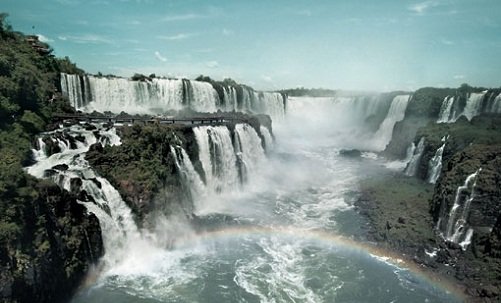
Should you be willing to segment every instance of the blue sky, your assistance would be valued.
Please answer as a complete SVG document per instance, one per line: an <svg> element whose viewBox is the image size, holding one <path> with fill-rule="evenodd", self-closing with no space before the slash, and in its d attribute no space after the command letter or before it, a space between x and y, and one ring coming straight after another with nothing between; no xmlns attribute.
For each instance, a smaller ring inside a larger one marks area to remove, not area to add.
<svg viewBox="0 0 501 303"><path fill-rule="evenodd" d="M455 87L465 82L473 85L493 87L501 87L501 0L349 0L345 1L323 0L223 0L217 1L171 0L1 0L0 10L10 13L9 21L16 30L42 35L55 50L56 55L69 57L89 73L103 72L130 77L135 72L193 78L200 74L208 75L216 79L230 77L259 89L269 90L301 86L338 89L386 91L398 89L411 90L424 86L444 86Z"/></svg>

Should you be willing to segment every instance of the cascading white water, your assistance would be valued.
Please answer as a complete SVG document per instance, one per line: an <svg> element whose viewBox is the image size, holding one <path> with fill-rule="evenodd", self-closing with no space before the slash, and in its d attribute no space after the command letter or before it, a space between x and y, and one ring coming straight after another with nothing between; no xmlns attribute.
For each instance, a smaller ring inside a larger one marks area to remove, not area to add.
<svg viewBox="0 0 501 303"><path fill-rule="evenodd" d="M407 149L406 154L406 159L405 157L404 162L406 163L406 167L408 163L411 161L416 149L416 146L413 141Z"/></svg>
<svg viewBox="0 0 501 303"><path fill-rule="evenodd" d="M418 167L420 163L421 158L424 151L425 145L425 141L424 137L422 137L419 142L417 147L415 149L414 147L414 152L404 172L405 175L410 176L414 176L417 172Z"/></svg>
<svg viewBox="0 0 501 303"><path fill-rule="evenodd" d="M260 132L264 139L264 143L266 151L267 152L271 152L273 149L274 145L273 138L268 128L264 126L261 125L260 128Z"/></svg>
<svg viewBox="0 0 501 303"><path fill-rule="evenodd" d="M237 103L238 105L237 97L237 93L235 88L233 87L225 87L223 88L224 94L224 105L225 111L237 111Z"/></svg>
<svg viewBox="0 0 501 303"><path fill-rule="evenodd" d="M183 108L183 80L157 79L148 82L142 81L133 81L122 78L108 78L102 77L70 75L62 73L61 76L61 83L63 94L67 96L76 109L87 112L91 112L95 110L100 112L109 111L116 113L120 113L126 109L128 113L135 114L146 114L162 110L179 110ZM80 79L84 79L84 86L82 87Z"/></svg>
<svg viewBox="0 0 501 303"><path fill-rule="evenodd" d="M210 83L205 82L193 81L189 81L189 88L190 94L188 102L189 102L189 107L194 110L200 112L215 112L217 109L217 104L219 99L218 95L216 91Z"/></svg>
<svg viewBox="0 0 501 303"><path fill-rule="evenodd" d="M453 110L453 106L455 102L456 98L453 96L449 96L445 97L440 110L439 117L437 121L437 123L445 123L454 121L455 117Z"/></svg>
<svg viewBox="0 0 501 303"><path fill-rule="evenodd" d="M385 95L371 94L366 96L349 96L341 95L333 97L292 97L288 99L286 123L287 129L294 132L301 138L308 137L310 141L318 140L326 144L336 144L338 147L374 151L379 151L389 143L395 121L391 125L389 117L386 123L386 127L378 131L374 129L373 122L382 120L389 115L389 110L392 103L394 112L397 104L404 105L400 109L403 116L407 105L408 97L390 99ZM326 136L334 140L325 140ZM395 101L402 98L403 102ZM285 124L278 124L279 128ZM385 129L388 133L382 130Z"/></svg>
<svg viewBox="0 0 501 303"><path fill-rule="evenodd" d="M437 150L433 158L429 160L427 181L430 183L435 184L439 177L441 172L442 166L442 160L443 152L445 148L446 143L442 143L444 144L439 148Z"/></svg>
<svg viewBox="0 0 501 303"><path fill-rule="evenodd" d="M84 89L81 84L79 75L72 75L61 73L61 86L63 95L68 98L72 106L78 109L84 106L85 102L84 97L82 93Z"/></svg>
<svg viewBox="0 0 501 303"><path fill-rule="evenodd" d="M280 93L264 92L258 93L249 88L243 87L242 101L240 107L237 106L238 102L236 87L223 87L223 99L221 103L218 93L210 83L198 81L171 79L162 79L156 78L144 81L134 81L123 78L116 78L98 77L87 75L83 76L61 73L61 86L63 95L67 97L76 109L86 112L97 111L101 112L110 111L118 114L126 109L129 114L156 114L171 110L181 110L187 108L200 112L233 111L237 110L268 114L275 119L283 119L285 112L285 99Z"/></svg>
<svg viewBox="0 0 501 303"><path fill-rule="evenodd" d="M394 98L392 102L389 110L387 115L385 119L379 127L378 131L374 134L374 146L376 150L383 150L391 139L394 127L396 123L404 118L406 109L409 101L410 97L409 95L399 95Z"/></svg>
<svg viewBox="0 0 501 303"><path fill-rule="evenodd" d="M196 171L186 151L180 146L170 146L171 153L173 156L179 173L184 182L188 185L191 196L192 201L196 203L199 202L200 198L206 195L206 188L201 179L199 175ZM197 207L197 205L194 206Z"/></svg>
<svg viewBox="0 0 501 303"><path fill-rule="evenodd" d="M244 176L242 176L242 180L247 180L249 176L256 172L258 165L264 160L265 156L264 151L262 147L261 140L256 132L250 125L246 124L237 124L235 128L235 149L240 160L240 164L244 167L241 171Z"/></svg>
<svg viewBox="0 0 501 303"><path fill-rule="evenodd" d="M39 138L39 149L33 151L36 163L26 169L28 173L38 178L49 178L66 190L71 191L73 180L82 180L80 191L91 197L91 201L79 201L92 213L98 218L101 226L105 255L103 259L105 266L112 266L122 259L128 252L129 248L143 241L134 220L130 209L121 198L117 190L105 179L96 174L85 159L85 154L92 144L99 142L103 145L121 145L120 139L113 128L107 130L98 125L99 141L92 131L86 130L80 126L76 125L69 128L53 131L41 135L59 144L61 151L50 156L45 154L43 140ZM71 144L64 136L73 138L76 148L71 149Z"/></svg>
<svg viewBox="0 0 501 303"><path fill-rule="evenodd" d="M199 150L199 157L205 176L205 183L209 191L215 193L225 191L232 191L239 187L239 176L237 168L237 158L234 150L230 132L226 126L201 126L193 129Z"/></svg>
<svg viewBox="0 0 501 303"><path fill-rule="evenodd" d="M284 99L282 95L278 93L263 92L254 97L255 103L253 109L258 113L268 114L272 117L274 121L281 120L285 117L285 108Z"/></svg>
<svg viewBox="0 0 501 303"><path fill-rule="evenodd" d="M473 232L471 229L467 229L468 223L467 221L471 204L475 197L475 189L479 173L481 172L481 167L477 171L467 177L464 184L458 188L456 194L454 202L450 210L444 234L446 240L454 243L461 244L462 248L466 249L470 242Z"/></svg>
<svg viewBox="0 0 501 303"><path fill-rule="evenodd" d="M495 98L492 105L491 110L492 113L501 113L501 93L495 97Z"/></svg>
<svg viewBox="0 0 501 303"><path fill-rule="evenodd" d="M476 116L481 113L482 102L484 97L487 92L488 91L484 91L480 93L471 93L468 98L464 109L462 115L463 115L470 120L475 116Z"/></svg>
<svg viewBox="0 0 501 303"><path fill-rule="evenodd" d="M254 93L248 89L244 87L243 89L242 87L242 100L240 108L242 110L250 110L252 107L252 102L251 98L254 97Z"/></svg>

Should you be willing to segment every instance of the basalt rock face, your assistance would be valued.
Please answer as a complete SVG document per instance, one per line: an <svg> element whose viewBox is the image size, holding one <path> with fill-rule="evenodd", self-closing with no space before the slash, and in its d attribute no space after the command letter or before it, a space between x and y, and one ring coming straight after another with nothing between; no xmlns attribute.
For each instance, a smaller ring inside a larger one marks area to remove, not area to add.
<svg viewBox="0 0 501 303"><path fill-rule="evenodd" d="M384 152L385 156L389 158L403 159L406 155L406 150L413 141L418 129L425 126L430 123L449 123L466 118L470 120L477 115L491 113L501 113L501 100L498 89L492 89L478 88L463 85L457 89L443 88L423 88L418 90L413 94L406 111L404 119L396 124L391 141Z"/></svg>
<svg viewBox="0 0 501 303"><path fill-rule="evenodd" d="M477 298L471 301L488 302L499 302L501 293L501 223L501 145L476 145L469 146L449 159L442 169L442 176L437 182L433 196L430 203L430 209L437 232L442 240L440 256L436 261L442 264L447 264L456 278L467 287L467 293ZM465 179L478 171L473 191L466 191L472 201L465 212L465 199L460 199L458 216L464 216L464 222L452 221L455 225L450 225L453 206L458 196L459 187L467 183ZM469 245L465 246L451 240L447 229L449 225L456 231L457 222L464 227L463 234L468 231L472 232Z"/></svg>
<svg viewBox="0 0 501 303"><path fill-rule="evenodd" d="M98 220L94 215L87 213L85 208L76 201L75 197L51 183L43 181L37 182L30 179L38 194L28 203L23 204L20 208L8 210L16 213L17 221L9 223L17 236L2 238L0 248L0 302L61 302L69 299L73 292L82 281L90 268L103 254L101 231Z"/></svg>
<svg viewBox="0 0 501 303"><path fill-rule="evenodd" d="M501 275L501 149L501 114L482 114L469 121L462 116L454 123L431 123L417 131L414 143L423 138L426 143L415 177L426 181L430 168L430 161L440 147L444 145L440 176L436 182L430 204L430 213L437 236L436 240L439 251L436 259L431 264L447 275L452 275L466 287L469 294L480 301L493 302L500 299L501 287L500 279ZM448 264L446 271L442 264ZM465 236L471 231L470 237Z"/></svg>
<svg viewBox="0 0 501 303"><path fill-rule="evenodd" d="M416 177L426 180L430 168L429 163L434 156L437 150L445 143L442 159L442 171L453 164L447 164L449 159L470 146L473 146L472 150L476 150L474 146L481 145L492 145L501 144L501 115L497 114L482 114L469 121L464 117L459 118L455 123L441 123L439 124L431 123L417 131L414 141L415 145L423 137L425 142L425 147L416 173ZM475 157L474 153L471 157Z"/></svg>
<svg viewBox="0 0 501 303"><path fill-rule="evenodd" d="M438 223L440 219L445 220L450 212L457 195L458 187L464 184L467 176L472 174L480 168L474 190L474 195L470 205L466 220L469 227L473 228L473 242L477 242L475 246L476 250L483 253L487 252L483 244L477 241L483 242L482 238L490 236L491 230L495 233L494 228L497 222L501 217L501 170L501 144L496 145L473 145L466 148L449 159L442 170L443 176L436 185L434 194L430 204L431 212L435 223ZM440 225L444 226L445 222Z"/></svg>

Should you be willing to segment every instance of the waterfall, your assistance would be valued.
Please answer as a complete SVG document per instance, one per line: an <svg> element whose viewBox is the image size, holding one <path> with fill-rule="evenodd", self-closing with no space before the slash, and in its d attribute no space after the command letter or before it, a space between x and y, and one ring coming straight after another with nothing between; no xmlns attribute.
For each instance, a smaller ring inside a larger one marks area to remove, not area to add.
<svg viewBox="0 0 501 303"><path fill-rule="evenodd" d="M115 113L119 113L125 110L130 114L160 114L171 110L178 111L186 108L200 112L233 111L237 110L268 114L275 119L283 119L285 113L286 99L280 93L266 92L256 92L250 88L242 87L242 97L240 105L237 96L237 91L235 87L223 87L223 100L220 100L218 93L210 83L206 82L187 80L153 78L145 81L135 81L123 78L117 78L98 77L87 75L81 76L61 73L61 87L63 95L68 98L71 104L78 110L89 112L97 111L102 112L109 111Z"/></svg>
<svg viewBox="0 0 501 303"><path fill-rule="evenodd" d="M463 115L470 120L475 116L481 113L482 106L482 102L487 92L488 91L483 91L485 92L477 93L471 93L468 98L464 109L462 115Z"/></svg>
<svg viewBox="0 0 501 303"><path fill-rule="evenodd" d="M470 242L473 232L471 228L467 229L468 223L467 224L470 206L475 197L475 189L479 173L481 172L481 167L477 171L467 177L464 184L458 187L453 205L450 210L447 222L444 236L447 241L453 242L461 245L463 249L466 249Z"/></svg>
<svg viewBox="0 0 501 303"><path fill-rule="evenodd" d="M495 98L490 109L490 112L495 113L501 113L501 93L499 93Z"/></svg>
<svg viewBox="0 0 501 303"><path fill-rule="evenodd" d="M257 95L258 96L254 99L255 101L254 110L258 113L268 114L275 120L281 120L285 115L285 107L284 100L283 96L279 93L264 92Z"/></svg>
<svg viewBox="0 0 501 303"><path fill-rule="evenodd" d="M418 167L420 163L421 158L424 151L425 145L425 141L424 137L422 137L419 142L417 148L414 149L414 153L411 158L404 172L405 175L410 176L415 176L417 172Z"/></svg>
<svg viewBox="0 0 501 303"><path fill-rule="evenodd" d="M453 106L456 100L454 96L446 96L444 100L441 107L438 120L437 119L437 123L445 123L454 121L455 117L454 118Z"/></svg>
<svg viewBox="0 0 501 303"><path fill-rule="evenodd" d="M233 87L224 87L223 89L224 97L224 101L223 99L225 111L237 111L237 103L238 105L237 97L237 93L235 88Z"/></svg>
<svg viewBox="0 0 501 303"><path fill-rule="evenodd" d="M262 147L261 140L256 132L250 125L246 124L237 124L235 128L236 146L236 151L239 158L244 168L243 172L242 180L248 180L249 176L256 172L258 165L264 160L265 156L264 151Z"/></svg>
<svg viewBox="0 0 501 303"><path fill-rule="evenodd" d="M219 103L219 99L218 95L216 91L211 84L206 82L192 81L183 81L188 86L187 91L189 92L187 101L190 108L196 111L201 112L215 112L217 109L217 104Z"/></svg>
<svg viewBox="0 0 501 303"><path fill-rule="evenodd" d="M442 157L445 146L444 142L443 145L439 148L437 150L433 158L429 160L427 181L430 183L435 184L438 179L440 175L442 166Z"/></svg>
<svg viewBox="0 0 501 303"><path fill-rule="evenodd" d="M199 198L204 196L206 193L206 189L199 175L196 171L186 151L180 146L170 146L171 154L173 155L177 169L182 180L187 186L186 190L189 191L190 195L191 201L198 202ZM195 205L196 208L199 205Z"/></svg>
<svg viewBox="0 0 501 303"><path fill-rule="evenodd" d="M108 129L98 126L98 131L89 131L78 125L42 134L46 139L59 144L61 151L50 156L45 153L43 141L40 137L38 149L33 150L36 162L33 166L26 168L28 173L38 178L49 178L63 188L77 194L79 202L83 204L89 212L95 214L99 221L101 226L105 255L103 259L105 265L110 266L122 259L127 253L129 248L142 242L140 233L135 223L130 209L121 198L117 190L105 179L96 174L85 159L85 155L92 144L99 143L103 145L121 145L120 139L114 128ZM95 132L100 139L98 141Z"/></svg>
<svg viewBox="0 0 501 303"><path fill-rule="evenodd" d="M83 92L86 91L82 87L79 75L72 75L61 73L61 85L63 96L69 99L70 103L77 109L83 107L85 103Z"/></svg>
<svg viewBox="0 0 501 303"><path fill-rule="evenodd" d="M265 127L261 125L260 128L260 132L262 136L264 139L264 143L266 151L269 152L273 150L274 146L273 138L272 137L270 132L267 127Z"/></svg>
<svg viewBox="0 0 501 303"><path fill-rule="evenodd" d="M408 164L412 159L413 156L416 149L416 144L415 146L414 142L411 142L410 146L408 147L406 152L406 156L404 160L404 162Z"/></svg>
<svg viewBox="0 0 501 303"><path fill-rule="evenodd" d="M394 126L396 122L401 121L404 117L410 96L408 95L399 95L394 98L385 119L380 126L378 130L374 136L375 138L375 146L376 150L383 150L391 139L393 131Z"/></svg>
<svg viewBox="0 0 501 303"><path fill-rule="evenodd" d="M238 188L239 184L239 175L237 169L237 160L231 138L230 132L226 126L201 126L193 129L199 150L199 159L202 165L205 177L205 184L209 191L216 193L224 191L232 191Z"/></svg>

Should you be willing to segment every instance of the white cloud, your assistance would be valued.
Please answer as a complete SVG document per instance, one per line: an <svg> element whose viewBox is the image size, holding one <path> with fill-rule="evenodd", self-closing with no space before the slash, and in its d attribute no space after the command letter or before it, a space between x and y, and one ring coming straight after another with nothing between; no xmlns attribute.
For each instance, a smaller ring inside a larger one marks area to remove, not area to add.
<svg viewBox="0 0 501 303"><path fill-rule="evenodd" d="M178 21L182 21L196 19L200 18L203 16L196 14L190 13L188 14L170 15L163 18L160 20L167 22Z"/></svg>
<svg viewBox="0 0 501 303"><path fill-rule="evenodd" d="M228 36L233 35L234 33L234 31L229 29L223 28L222 33L223 35Z"/></svg>
<svg viewBox="0 0 501 303"><path fill-rule="evenodd" d="M79 4L79 1L77 0L57 0L55 1L63 5L74 5Z"/></svg>
<svg viewBox="0 0 501 303"><path fill-rule="evenodd" d="M271 82L273 81L271 77L266 75L262 75L261 78L263 80L266 82L272 83Z"/></svg>
<svg viewBox="0 0 501 303"><path fill-rule="evenodd" d="M39 40L42 42L47 43L55 41L41 34L37 34Z"/></svg>
<svg viewBox="0 0 501 303"><path fill-rule="evenodd" d="M311 11L306 9L307 10L301 10L296 12L297 15L303 16L310 17L312 16L312 12Z"/></svg>
<svg viewBox="0 0 501 303"><path fill-rule="evenodd" d="M217 68L219 65L220 64L216 61L208 61L207 63L206 61L206 66L210 68Z"/></svg>
<svg viewBox="0 0 501 303"><path fill-rule="evenodd" d="M455 75L453 78L457 80L461 80L466 78L466 76L464 75Z"/></svg>
<svg viewBox="0 0 501 303"><path fill-rule="evenodd" d="M195 50L195 52L200 53L210 53L214 52L214 49L210 48L207 48L203 49Z"/></svg>
<svg viewBox="0 0 501 303"><path fill-rule="evenodd" d="M94 34L86 34L82 35L76 35L60 36L57 38L63 41L70 41L75 43L84 44L113 44L113 42L109 39L103 36L98 35Z"/></svg>
<svg viewBox="0 0 501 303"><path fill-rule="evenodd" d="M172 41L175 40L180 40L187 39L191 37L196 36L196 34L192 33L180 33L175 35L169 36L158 36L159 39Z"/></svg>
<svg viewBox="0 0 501 303"><path fill-rule="evenodd" d="M454 45L455 43L454 41L443 38L442 37L441 42L442 44L447 45Z"/></svg>
<svg viewBox="0 0 501 303"><path fill-rule="evenodd" d="M166 58L161 55L159 51L155 51L155 53L154 54L157 59L163 62L166 62L167 60Z"/></svg>
<svg viewBox="0 0 501 303"><path fill-rule="evenodd" d="M409 10L419 15L423 15L425 12L431 8L435 7L439 5L439 1L437 0L428 0L430 1L426 1L414 4L408 7Z"/></svg>

